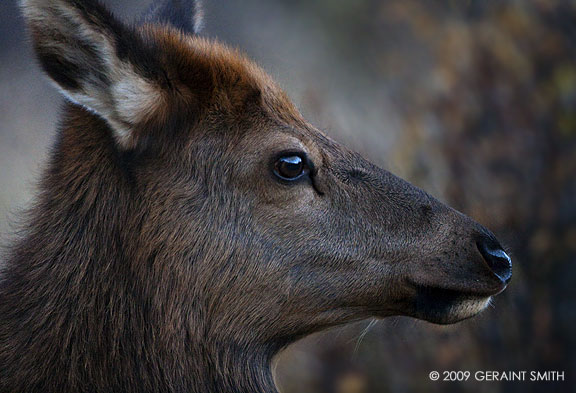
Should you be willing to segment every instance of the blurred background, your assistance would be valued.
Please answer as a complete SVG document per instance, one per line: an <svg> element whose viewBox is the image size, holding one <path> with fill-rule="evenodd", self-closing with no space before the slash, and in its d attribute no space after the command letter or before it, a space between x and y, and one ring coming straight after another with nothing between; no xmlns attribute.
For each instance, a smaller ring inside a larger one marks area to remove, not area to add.
<svg viewBox="0 0 576 393"><path fill-rule="evenodd" d="M205 34L243 49L281 83L309 119L328 134L491 228L508 247L514 259L514 277L509 289L495 299L494 306L476 318L451 326L438 326L405 318L367 321L312 336L290 347L278 360L276 376L283 393L480 392L575 392L576 360L576 1L544 0L205 0ZM1 0L0 5L0 234L3 243L9 239L11 223L33 195L35 182L55 135L55 126L62 99L38 71L14 0ZM564 371L567 382L431 382L427 376L431 370ZM125 19L133 19L148 6L149 0L104 1Z"/></svg>

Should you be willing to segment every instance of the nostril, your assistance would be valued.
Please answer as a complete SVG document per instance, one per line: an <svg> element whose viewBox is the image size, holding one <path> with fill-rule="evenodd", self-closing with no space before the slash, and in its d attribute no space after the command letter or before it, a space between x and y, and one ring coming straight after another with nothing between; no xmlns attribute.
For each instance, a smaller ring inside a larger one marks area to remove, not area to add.
<svg viewBox="0 0 576 393"><path fill-rule="evenodd" d="M503 249L493 241L488 239L478 242L477 245L478 249L490 268L503 282L507 283L510 281L512 274L512 266L511 259Z"/></svg>

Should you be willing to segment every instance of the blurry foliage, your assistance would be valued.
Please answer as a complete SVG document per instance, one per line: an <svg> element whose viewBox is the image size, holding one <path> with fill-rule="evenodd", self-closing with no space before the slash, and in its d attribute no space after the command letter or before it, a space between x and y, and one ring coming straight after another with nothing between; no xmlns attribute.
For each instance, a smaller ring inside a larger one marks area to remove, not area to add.
<svg viewBox="0 0 576 393"><path fill-rule="evenodd" d="M506 243L514 259L514 277L509 289L495 300L496 307L478 318L452 327L436 327L402 319L380 322L364 339L356 356L351 346L363 326L324 335L301 345L314 346L321 362L313 391L330 393L440 391L484 391L488 392L571 391L576 367L576 177L576 1L446 1L390 0L350 2L320 1L313 13L329 15L325 27L334 29L343 53L356 54L358 71L371 74L374 80L386 80L393 100L401 115L402 131L392 151L391 164L403 176L429 190L436 190L445 201L487 225ZM431 383L427 373L433 370L564 370L570 382L545 384L493 382ZM362 51L375 50L370 63L363 63ZM287 381L285 392L302 392L302 388L292 389Z"/></svg>

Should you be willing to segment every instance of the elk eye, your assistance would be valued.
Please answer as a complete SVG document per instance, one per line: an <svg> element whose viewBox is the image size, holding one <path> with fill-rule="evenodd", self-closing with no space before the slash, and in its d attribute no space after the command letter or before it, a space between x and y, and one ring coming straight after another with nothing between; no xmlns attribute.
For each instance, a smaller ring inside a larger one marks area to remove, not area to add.
<svg viewBox="0 0 576 393"><path fill-rule="evenodd" d="M305 173L306 167L305 163L303 158L297 155L290 155L281 157L276 161L274 171L276 175L282 179L287 180L294 180L300 177Z"/></svg>

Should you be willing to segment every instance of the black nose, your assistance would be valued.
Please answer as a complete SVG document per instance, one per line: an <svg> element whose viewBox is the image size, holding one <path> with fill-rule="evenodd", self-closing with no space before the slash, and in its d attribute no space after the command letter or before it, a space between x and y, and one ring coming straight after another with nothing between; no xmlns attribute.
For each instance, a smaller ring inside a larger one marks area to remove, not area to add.
<svg viewBox="0 0 576 393"><path fill-rule="evenodd" d="M478 249L492 271L497 276L504 282L507 283L510 281L512 274L512 263L510 258L498 243L494 240L490 238L484 238L477 243Z"/></svg>

